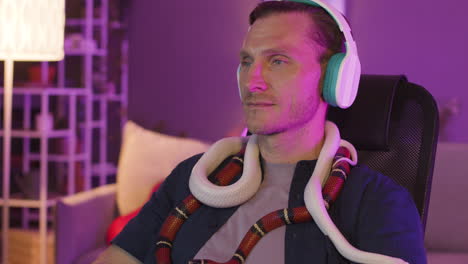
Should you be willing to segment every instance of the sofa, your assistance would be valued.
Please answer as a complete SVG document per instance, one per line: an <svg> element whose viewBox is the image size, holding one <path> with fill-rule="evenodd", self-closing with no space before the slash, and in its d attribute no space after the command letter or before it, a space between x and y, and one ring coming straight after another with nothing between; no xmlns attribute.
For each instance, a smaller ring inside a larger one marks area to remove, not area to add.
<svg viewBox="0 0 468 264"><path fill-rule="evenodd" d="M122 148L120 152L117 172L116 183L106 185L61 199L57 202L55 218L55 242L55 264L91 264L101 252L107 247L106 238L111 228L115 226L116 221L120 221L138 210L148 199L154 186L163 181L166 177L179 162L196 154L204 152L210 144L193 139L174 137L147 130L130 121L124 125Z"/></svg>
<svg viewBox="0 0 468 264"><path fill-rule="evenodd" d="M425 245L428 252L428 264L468 264L468 206L468 196L466 193L468 189L468 144L456 143L445 143L443 142L438 144L437 149L428 214L425 236Z"/></svg>

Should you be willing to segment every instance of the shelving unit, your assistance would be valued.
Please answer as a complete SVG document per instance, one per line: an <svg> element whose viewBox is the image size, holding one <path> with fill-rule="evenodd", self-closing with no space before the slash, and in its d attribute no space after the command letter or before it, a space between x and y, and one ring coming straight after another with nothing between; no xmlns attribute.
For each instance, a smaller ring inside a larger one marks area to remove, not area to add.
<svg viewBox="0 0 468 264"><path fill-rule="evenodd" d="M68 0L68 2L78 2L84 6L83 17L66 18L67 31L65 46L66 58L56 64L57 72L57 85L50 85L48 78L50 63L41 62L41 83L24 87L15 87L13 90L15 102L18 98L21 102L22 117L21 128L16 127L12 131L12 138L22 140L22 152L21 172L26 175L37 169L39 194L38 199L30 199L19 193L13 193L8 200L0 199L0 206L10 208L21 208L21 226L26 229L30 227L31 220L39 223L40 264L48 263L46 251L48 226L54 220L50 213L58 198L92 188L93 177L97 178L98 185L106 184L107 176L116 174L116 167L108 158L108 127L109 105L117 102L122 109L127 109L127 61L128 41L122 39L118 57L120 57L120 80L110 80L108 72L109 56L108 44L109 40L109 30L124 30L120 21L109 22L109 0ZM66 191L61 193L48 191L48 185L51 172L66 182ZM81 61L79 79L69 86L69 59ZM55 120L65 120L66 125L47 126L49 112ZM53 140L60 141L63 148L59 153L53 153L51 144ZM4 175L2 184L9 185L10 180ZM126 120L125 115L120 117L121 128ZM36 119L41 125L41 129L31 121ZM33 143L40 146L34 150ZM82 181L77 186L77 179ZM36 111L39 117L33 116ZM0 138L4 132L0 130ZM0 89L0 96L4 90ZM77 168L81 173L77 175ZM93 139L98 141L93 144Z"/></svg>
<svg viewBox="0 0 468 264"><path fill-rule="evenodd" d="M12 139L19 138L23 141L23 149L22 170L25 174L32 171L31 164L36 160L39 164L39 171L38 175L30 175L35 177L39 175L39 180L31 181L39 184L39 199L29 199L20 193L12 194L9 199L0 199L0 205L10 208L22 208L22 224L23 228L28 228L30 220L36 220L39 224L41 263L47 263L46 250L47 227L51 217L48 213L55 204L60 195L48 191L49 162L59 158L67 165L68 169L66 174L68 185L67 195L75 192L74 180L75 178L75 166L76 162L90 163L90 155L85 152L77 155L74 151L76 143L76 126L77 120L76 115L78 108L77 102L80 98L87 99L91 98L90 90L79 88L28 88L14 87L14 99L20 97L23 101L23 111L22 130L16 129L12 130ZM50 111L50 103L51 97L57 97L66 98L68 102L68 123L66 128L59 129L43 125L41 128L32 126L32 101L33 97L40 100L40 107L39 119L41 124L47 124L45 117ZM70 139L69 151L63 155L49 155L49 139ZM39 153L31 152L31 140L39 140L40 144ZM84 185L86 189L89 185L90 177L84 176ZM34 213L30 211L32 209L39 209L39 213ZM7 184L7 180L5 176L2 183ZM88 123L91 121L85 119L84 122ZM0 131L1 137L4 131Z"/></svg>

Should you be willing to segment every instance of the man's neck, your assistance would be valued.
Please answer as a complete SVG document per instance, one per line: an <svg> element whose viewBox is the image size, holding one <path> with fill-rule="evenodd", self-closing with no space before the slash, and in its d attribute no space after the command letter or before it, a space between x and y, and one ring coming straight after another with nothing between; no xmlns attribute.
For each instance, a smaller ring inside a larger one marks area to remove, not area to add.
<svg viewBox="0 0 468 264"><path fill-rule="evenodd" d="M284 132L272 135L258 135L258 143L261 155L266 162L275 163L296 163L301 160L314 160L318 158L324 142L324 127L325 125L323 121L313 120L304 126L295 129L291 129Z"/></svg>

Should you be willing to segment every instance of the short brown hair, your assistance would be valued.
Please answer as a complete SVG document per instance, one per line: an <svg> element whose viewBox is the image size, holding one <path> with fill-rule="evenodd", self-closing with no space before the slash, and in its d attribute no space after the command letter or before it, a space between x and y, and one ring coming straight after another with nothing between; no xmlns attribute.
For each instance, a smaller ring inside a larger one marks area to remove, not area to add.
<svg viewBox="0 0 468 264"><path fill-rule="evenodd" d="M343 35L335 21L323 8L303 3L288 1L269 1L258 4L257 7L249 14L249 24L253 25L255 21L261 18L264 18L273 14L283 13L298 12L308 14L317 27L318 31L311 29L311 39L321 46L325 48L325 52L319 58L320 63L328 62L328 61L332 55L343 51Z"/></svg>

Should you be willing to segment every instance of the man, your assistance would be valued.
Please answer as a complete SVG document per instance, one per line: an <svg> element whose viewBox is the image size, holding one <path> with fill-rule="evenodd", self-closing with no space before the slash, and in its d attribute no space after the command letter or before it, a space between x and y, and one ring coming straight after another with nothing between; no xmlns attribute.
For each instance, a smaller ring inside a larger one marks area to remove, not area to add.
<svg viewBox="0 0 468 264"><path fill-rule="evenodd" d="M321 90L328 61L333 54L340 52L343 46L343 38L334 20L321 8L301 3L276 1L260 3L250 15L250 28L245 38L240 54L239 87L248 129L257 136L263 175L263 181L255 196L240 206L220 209L203 206L188 219L179 232L172 246L172 263L187 263L191 259L209 259L220 262L229 261L247 230L261 217L278 209L304 205L304 189L324 144L325 136L325 119L328 105L323 99ZM330 210L330 215L336 225L351 244L361 250L388 255L413 263L425 263L426 259L422 239L422 231L417 211L408 193L389 179L362 166L355 166L352 171L339 198ZM96 263L155 263L154 254L157 239L162 224L171 210L190 193L188 183L191 171L199 159L199 155L182 162L176 167L160 189L144 207L139 215L133 219ZM246 263L349 263L338 251L334 244L321 231L315 222L307 223L278 228L263 237L248 257Z"/></svg>

